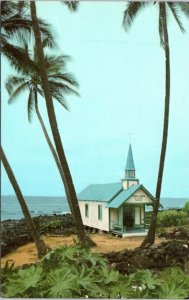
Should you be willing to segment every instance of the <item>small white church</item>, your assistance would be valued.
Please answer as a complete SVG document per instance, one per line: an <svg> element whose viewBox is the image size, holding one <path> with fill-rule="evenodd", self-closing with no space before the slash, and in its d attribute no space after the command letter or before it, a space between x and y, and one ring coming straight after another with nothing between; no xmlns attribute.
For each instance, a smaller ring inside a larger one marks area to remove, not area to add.
<svg viewBox="0 0 189 300"><path fill-rule="evenodd" d="M139 179L136 179L135 174L135 169L131 144L129 148L125 170L125 178L121 182L105 184L91 184L78 194L78 200L84 226L96 229L117 234L122 236L135 235L143 235L147 234L145 219L145 207L148 205L153 205L155 199L143 185L139 183Z"/></svg>

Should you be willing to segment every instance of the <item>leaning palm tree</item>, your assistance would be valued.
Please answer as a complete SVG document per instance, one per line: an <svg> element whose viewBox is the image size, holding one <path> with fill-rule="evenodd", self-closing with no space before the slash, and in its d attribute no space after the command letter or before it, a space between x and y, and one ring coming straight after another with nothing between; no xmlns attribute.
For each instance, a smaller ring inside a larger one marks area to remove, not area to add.
<svg viewBox="0 0 189 300"><path fill-rule="evenodd" d="M163 175L167 144L168 134L169 117L170 99L170 56L169 41L167 21L168 19L168 11L170 11L174 17L181 31L184 32L184 27L180 18L180 13L182 13L189 18L189 3L175 2L155 2L159 9L159 27L160 43L164 50L165 54L165 68L166 72L165 79L165 93L164 116L163 133L161 150L158 176L157 181L155 198L156 198L153 208L152 216L148 233L141 246L142 247L146 245L147 243L152 244L154 243L158 211L160 203L160 199L162 183ZM126 30L128 30L134 21L139 12L144 8L153 3L147 2L129 2L124 13L123 24Z"/></svg>
<svg viewBox="0 0 189 300"><path fill-rule="evenodd" d="M25 68L27 64L31 65L31 61L24 51L18 45L18 41L22 41L24 37L30 39L33 33L33 30L31 18L28 13L29 6L26 1L0 1L1 19L1 51L4 56L6 56L13 67L19 69L24 64ZM48 24L41 20L38 20L40 29L43 39L47 39L48 46L52 47L56 46Z"/></svg>
<svg viewBox="0 0 189 300"><path fill-rule="evenodd" d="M19 70L22 66L29 67L32 63L28 55L17 45L19 41L31 37L33 29L32 24L31 18L28 14L28 9L29 7L27 3L23 1L0 1L1 19L1 51L3 55L7 58L13 67ZM9 178L12 185L16 193L18 200L20 203L31 235L35 242L38 253L40 257L47 252L48 248L40 238L39 234L33 222L26 204L20 189L9 164L2 149L1 151L1 157ZM40 30L44 39L46 39L46 43L51 47L55 45L53 38L49 30L49 26L43 21L39 20Z"/></svg>
<svg viewBox="0 0 189 300"><path fill-rule="evenodd" d="M17 100L22 92L28 91L28 98L27 102L28 112L28 119L31 123L32 117L32 112L35 110L37 116L43 131L45 137L49 147L53 156L61 177L63 182L64 176L58 156L56 150L53 145L50 138L44 122L38 107L38 96L44 97L44 93L42 87L39 68L39 62L37 58L36 47L33 51L33 56L30 50L29 51L27 46L25 44L25 51L32 61L32 65L31 65L29 70L22 68L22 72L18 72L18 75L14 76L9 76L6 82L6 87L10 97L8 101L10 104ZM57 56L53 55L45 55L45 63L47 71L50 88L52 97L56 100L66 109L68 109L64 96L64 94L72 94L79 95L77 91L78 85L77 81L74 79L73 75L65 71L65 62L68 57L61 55ZM70 208L73 214L72 205Z"/></svg>
<svg viewBox="0 0 189 300"><path fill-rule="evenodd" d="M38 256L40 258L46 254L50 249L44 242L40 237L39 233L37 230L29 211L26 203L14 174L5 154L2 147L0 149L0 156L4 167L11 183L21 207L23 214L25 218L29 233L30 233L36 247Z"/></svg>
<svg viewBox="0 0 189 300"><path fill-rule="evenodd" d="M62 144L59 132L53 103L52 98L50 85L48 81L48 76L46 67L41 36L40 32L39 23L37 17L35 1L30 1L31 17L32 17L34 33L38 59L40 62L40 75L45 98L48 116L56 149L64 176L64 185L67 198L71 208L72 207L73 216L76 224L79 239L83 246L86 246L88 242L85 233L78 202L70 171Z"/></svg>

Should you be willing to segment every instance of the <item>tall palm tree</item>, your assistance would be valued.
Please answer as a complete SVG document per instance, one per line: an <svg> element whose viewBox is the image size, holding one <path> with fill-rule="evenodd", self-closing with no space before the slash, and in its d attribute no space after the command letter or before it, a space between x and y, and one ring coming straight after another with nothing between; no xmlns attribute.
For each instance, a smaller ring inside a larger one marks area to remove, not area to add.
<svg viewBox="0 0 189 300"><path fill-rule="evenodd" d="M38 256L40 258L46 254L50 249L44 242L40 237L40 236L32 219L26 203L19 186L17 182L11 167L4 152L2 146L0 149L0 155L2 162L10 181L12 185L23 212L26 222L26 224L36 247Z"/></svg>
<svg viewBox="0 0 189 300"><path fill-rule="evenodd" d="M51 127L53 138L55 143L56 149L61 165L64 177L64 184L66 195L71 208L72 206L73 215L76 225L79 239L83 246L87 246L87 238L85 234L84 227L82 221L80 210L76 194L71 175L62 144L59 132L53 103L51 93L50 85L48 81L48 77L43 50L42 40L41 37L39 25L37 17L36 10L35 1L30 1L31 17L32 17L34 33L38 59L40 62L40 73L42 84L43 89L45 97L49 121Z"/></svg>
<svg viewBox="0 0 189 300"><path fill-rule="evenodd" d="M28 15L29 6L26 1L0 1L1 17L1 50L2 54L6 56L13 67L19 69L24 64L25 68L27 64L31 65L32 62L30 61L29 56L26 55L25 51L19 47L17 41L22 41L24 37L29 39L33 35L33 30L31 18L29 14ZM52 47L56 46L48 24L41 20L38 20L40 29L43 39L46 39L48 46Z"/></svg>
<svg viewBox="0 0 189 300"><path fill-rule="evenodd" d="M168 134L169 119L170 97L170 56L169 41L167 21L168 19L168 11L170 11L174 17L181 31L184 32L184 27L180 18L180 13L182 13L189 18L189 3L175 2L155 2L159 9L159 27L160 43L164 50L165 54L165 68L166 72L165 77L165 91L164 114L163 132L162 141L161 152L160 157L159 168L157 181L155 198L156 198L153 208L152 216L148 233L140 247L144 247L147 243L152 244L154 243L157 220L158 211L160 203L160 199L162 183L164 167L166 153ZM123 24L126 30L131 26L139 12L147 6L153 3L149 2L130 2L124 12Z"/></svg>
<svg viewBox="0 0 189 300"><path fill-rule="evenodd" d="M10 63L15 69L20 70L24 65L25 69L31 67L32 62L29 56L18 45L19 41L25 39L29 40L32 35L33 28L31 18L28 14L29 5L23 1L0 1L1 19L1 34L0 45L2 54L8 59ZM1 157L7 173L13 187L16 193L18 200L20 203L31 235L36 245L39 258L46 253L49 248L48 248L40 238L39 234L34 224L30 214L23 196L9 164L4 153L1 148ZM51 47L55 46L52 34L49 30L49 25L39 19L40 32L41 31L44 40L46 40L46 44Z"/></svg>
<svg viewBox="0 0 189 300"><path fill-rule="evenodd" d="M38 95L44 96L40 75L38 58L37 60L36 48L34 48L33 53L33 58L27 46L25 49L27 54L33 62L29 71L23 68L20 76L9 76L6 82L6 87L10 97L8 102L13 103L20 95L24 91L28 90L29 93L28 98L28 120L31 122L32 113L34 108L41 126L45 137L55 161L61 177L63 182L64 176L58 156L56 150L53 145L49 136L43 120L38 107ZM59 102L65 109L68 109L66 102L63 95L66 94L72 94L79 95L77 91L78 85L77 81L74 79L73 75L65 72L65 60L68 58L65 56L45 55L45 63L47 70L48 79L50 86L51 93L53 98ZM72 207L70 207L72 212L73 214Z"/></svg>

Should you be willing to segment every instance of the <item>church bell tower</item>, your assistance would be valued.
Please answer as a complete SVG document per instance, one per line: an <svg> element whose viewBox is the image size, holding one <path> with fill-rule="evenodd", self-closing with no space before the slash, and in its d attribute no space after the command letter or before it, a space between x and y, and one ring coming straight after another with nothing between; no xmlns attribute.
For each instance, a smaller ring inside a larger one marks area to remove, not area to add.
<svg viewBox="0 0 189 300"><path fill-rule="evenodd" d="M125 170L125 177L126 178L122 179L122 183L123 189L127 189L131 187L132 185L136 185L139 184L139 180L135 178L135 167L133 157L132 148L130 143L127 158L127 160Z"/></svg>

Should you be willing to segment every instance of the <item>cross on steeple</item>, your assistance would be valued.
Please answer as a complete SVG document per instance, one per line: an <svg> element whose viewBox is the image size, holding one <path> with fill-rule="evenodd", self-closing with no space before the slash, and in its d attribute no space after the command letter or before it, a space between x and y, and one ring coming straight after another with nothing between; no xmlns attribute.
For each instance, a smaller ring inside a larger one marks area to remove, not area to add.
<svg viewBox="0 0 189 300"><path fill-rule="evenodd" d="M129 141L131 145L132 142L132 136L134 136L134 133L130 131L129 133L128 131Z"/></svg>

